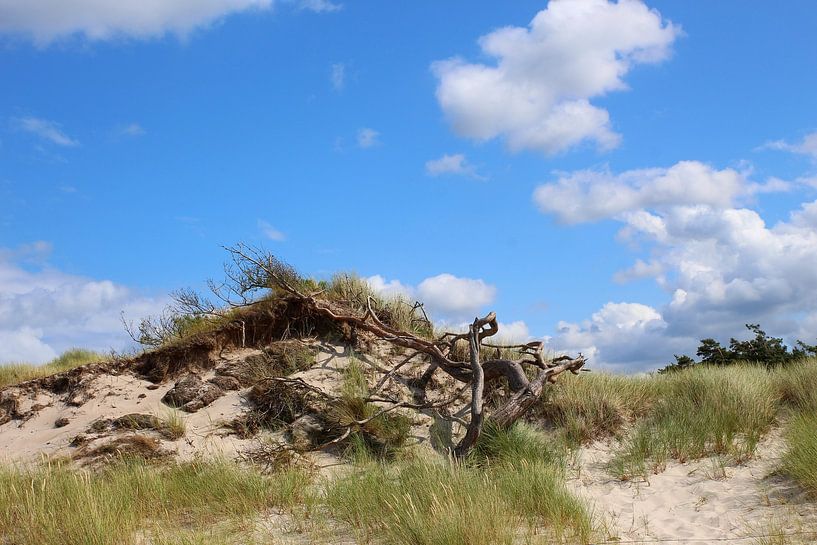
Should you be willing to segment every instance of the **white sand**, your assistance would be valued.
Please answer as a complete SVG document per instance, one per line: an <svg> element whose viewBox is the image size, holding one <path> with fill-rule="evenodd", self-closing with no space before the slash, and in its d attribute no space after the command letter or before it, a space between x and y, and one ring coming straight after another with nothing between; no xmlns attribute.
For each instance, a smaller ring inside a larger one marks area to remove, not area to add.
<svg viewBox="0 0 817 545"><path fill-rule="evenodd" d="M608 534L623 541L680 540L686 545L721 543L727 538L736 543L762 543L750 536L784 532L793 533L817 530L817 505L805 498L802 491L782 477L773 475L784 445L778 432L773 432L760 444L755 458L744 465L723 465L714 458L684 464L669 462L665 471L638 482L621 482L611 477L603 467L611 457L614 444L598 443L582 450L575 477L568 482L569 488L594 506L597 514L606 518ZM789 538L785 543L817 543L817 534Z"/></svg>

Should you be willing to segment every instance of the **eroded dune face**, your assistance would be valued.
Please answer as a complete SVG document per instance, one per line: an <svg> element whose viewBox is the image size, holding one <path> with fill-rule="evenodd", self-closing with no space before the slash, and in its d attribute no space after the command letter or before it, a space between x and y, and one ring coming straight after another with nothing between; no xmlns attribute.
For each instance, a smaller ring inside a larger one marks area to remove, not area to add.
<svg viewBox="0 0 817 545"><path fill-rule="evenodd" d="M174 366L176 370L157 380L153 370L136 361L88 365L71 371L5 388L0 394L0 459L13 462L34 462L46 457L69 457L81 464L94 463L119 454L134 454L142 457L187 460L199 457L243 458L259 442L259 433L280 442L316 443L323 429L314 416L296 412L283 419L284 425L277 432L263 431L256 420L261 402L258 393L271 375L288 376L320 391L335 395L341 387L343 373L351 361L375 368L383 364L375 355L356 352L348 345L314 341L309 342L293 341L273 343L263 348L236 348L214 351L205 359ZM413 437L420 442L427 441L431 418L420 415L414 422ZM281 355L295 343L302 349L300 360L281 364ZM409 399L411 394L409 388L397 384L389 387L390 395Z"/></svg>

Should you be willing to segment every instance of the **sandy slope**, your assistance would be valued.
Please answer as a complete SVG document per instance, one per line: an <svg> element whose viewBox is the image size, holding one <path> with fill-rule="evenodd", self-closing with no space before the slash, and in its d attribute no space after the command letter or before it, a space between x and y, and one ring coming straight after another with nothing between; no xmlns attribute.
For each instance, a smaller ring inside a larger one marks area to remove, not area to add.
<svg viewBox="0 0 817 545"><path fill-rule="evenodd" d="M606 517L609 534L623 540L682 540L685 545L700 545L718 543L727 538L736 543L762 543L750 536L765 534L817 531L817 505L805 498L803 492L784 478L773 474L784 446L779 431L774 431L759 446L756 457L744 465L722 465L715 457L684 464L670 462L665 471L638 482L621 482L611 477L603 467L611 457L615 444L597 443L581 451L574 478L569 481L569 487ZM817 535L801 535L785 543L816 543Z"/></svg>

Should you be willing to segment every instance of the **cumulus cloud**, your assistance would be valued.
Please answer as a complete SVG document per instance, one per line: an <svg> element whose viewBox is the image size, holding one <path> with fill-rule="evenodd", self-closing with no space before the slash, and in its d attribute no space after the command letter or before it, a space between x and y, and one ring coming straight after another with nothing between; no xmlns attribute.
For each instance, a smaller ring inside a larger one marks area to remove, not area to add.
<svg viewBox="0 0 817 545"><path fill-rule="evenodd" d="M557 181L539 186L534 193L534 201L542 212L553 214L564 223L577 223L617 217L644 209L664 208L679 205L706 204L717 207L729 207L738 197L757 192L757 186L748 183L744 175L732 169L719 170L698 161L682 161L668 168L635 169L616 174L606 171L585 170L562 174Z"/></svg>
<svg viewBox="0 0 817 545"><path fill-rule="evenodd" d="M457 277L448 273L444 273L439 275L425 279L417 286L417 293L420 300L424 301L430 310L446 316L468 318L473 318L487 305L494 301L496 293L496 288L480 279Z"/></svg>
<svg viewBox="0 0 817 545"><path fill-rule="evenodd" d="M478 173L475 167L468 162L464 154L445 154L441 157L434 160L430 160L425 163L426 172L431 176L438 176L446 174L465 176L475 179L483 180L486 178Z"/></svg>
<svg viewBox="0 0 817 545"><path fill-rule="evenodd" d="M30 133L59 146L66 147L74 147L79 145L79 142L65 134L59 124L55 122L35 117L23 117L25 118L16 119L15 123L19 130Z"/></svg>
<svg viewBox="0 0 817 545"><path fill-rule="evenodd" d="M680 353L690 348L692 339L668 337L666 333L668 325L657 310L649 306L636 303L617 303L611 302L606 304L589 319L579 323L559 322L556 335L550 339L550 346L558 351L564 351L574 354L580 352L590 359L594 368L629 371L650 370L658 364L671 362L673 353Z"/></svg>
<svg viewBox="0 0 817 545"><path fill-rule="evenodd" d="M391 296L397 295L422 301L433 318L450 322L458 322L464 320L471 320L495 300L496 292L496 287L480 279L460 277L447 273L443 273L423 280L416 287L404 284L397 280L388 281L380 275L371 276L366 279L370 286L378 293Z"/></svg>
<svg viewBox="0 0 817 545"><path fill-rule="evenodd" d="M817 130L804 136L800 142L794 143L790 143L784 140L780 140L768 142L762 146L762 148L780 150L809 156L813 159L817 160Z"/></svg>
<svg viewBox="0 0 817 545"><path fill-rule="evenodd" d="M266 221L262 220L258 220L257 224L259 229L265 237L271 240L276 241L282 241L286 240L286 235L281 231L277 229L270 224Z"/></svg>
<svg viewBox="0 0 817 545"><path fill-rule="evenodd" d="M104 350L112 348L121 349L129 343L121 322L120 311L134 319L159 312L167 302L161 299L141 296L129 288L107 280L95 280L62 272L49 266L46 261L50 247L42 242L12 250L0 249L0 363L18 361L40 363L71 347L78 346L91 349Z"/></svg>
<svg viewBox="0 0 817 545"><path fill-rule="evenodd" d="M70 35L80 35L91 40L103 40L121 36L140 38L147 38L172 33L183 36L198 27L207 25L231 14L249 10L270 10L274 0L121 0L105 2L94 0L0 0L0 32L28 36L42 45ZM303 2L317 7L331 3L318 1Z"/></svg>
<svg viewBox="0 0 817 545"><path fill-rule="evenodd" d="M623 79L632 67L639 64L660 62L670 56L672 43L682 31L638 0L622 0L616 3L605 0L578 0L569 2L554 1L536 15L527 27L504 27L481 37L479 43L484 54L497 60L494 64L470 63L458 57L433 63L432 70L439 80L436 92L437 100L455 131L462 136L479 140L503 137L511 150L533 149L549 154L562 152L584 141L594 141L602 150L617 146L621 137L613 131L607 110L592 104L591 99L628 88Z"/></svg>
<svg viewBox="0 0 817 545"><path fill-rule="evenodd" d="M380 144L379 138L381 133L371 128L362 128L358 130L357 137L357 143L360 148L366 149Z"/></svg>
<svg viewBox="0 0 817 545"><path fill-rule="evenodd" d="M646 261L639 258L631 268L618 274L616 279L652 278L667 293L667 301L658 309L632 303L623 314L621 305L608 304L587 322L561 325L553 344L562 349L583 350L594 355L601 364L628 369L653 367L672 361L672 354L693 354L700 338L713 337L724 341L744 331L745 323L761 323L770 333L792 340L798 337L813 343L817 336L817 201L805 203L786 219L770 226L756 211L745 208L719 208L707 205L677 206L655 213L641 212L622 219L630 236L639 236L651 255Z"/></svg>
<svg viewBox="0 0 817 545"><path fill-rule="evenodd" d="M525 322L520 320L507 323L500 322L498 325L499 329L499 333L497 335L499 342L516 343L521 343L526 342L531 339L529 328Z"/></svg>
<svg viewBox="0 0 817 545"><path fill-rule="evenodd" d="M400 281L395 279L388 281L380 275L374 275L365 279L369 286L378 294L388 297L395 297L412 298L414 295L414 289L401 283Z"/></svg>

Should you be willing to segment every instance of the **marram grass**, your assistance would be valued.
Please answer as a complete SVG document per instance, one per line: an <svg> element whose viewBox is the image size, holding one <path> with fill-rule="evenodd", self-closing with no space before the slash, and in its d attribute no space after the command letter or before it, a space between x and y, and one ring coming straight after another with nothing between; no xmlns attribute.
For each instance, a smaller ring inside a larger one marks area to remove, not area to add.
<svg viewBox="0 0 817 545"><path fill-rule="evenodd" d="M69 350L46 364L40 365L35 365L24 363L17 363L0 365L0 388L7 386L69 370L82 365L103 360L104 356L98 353L83 349L75 348Z"/></svg>
<svg viewBox="0 0 817 545"><path fill-rule="evenodd" d="M184 525L204 529L219 523L237 523L272 507L290 507L304 500L310 476L297 471L287 471L268 476L224 461L183 463L164 467L133 461L124 461L97 472L78 470L57 462L25 470L0 466L0 534L6 542L23 545L126 545L145 542L138 536L152 533L161 536Z"/></svg>

